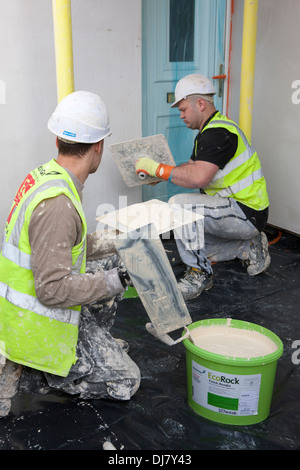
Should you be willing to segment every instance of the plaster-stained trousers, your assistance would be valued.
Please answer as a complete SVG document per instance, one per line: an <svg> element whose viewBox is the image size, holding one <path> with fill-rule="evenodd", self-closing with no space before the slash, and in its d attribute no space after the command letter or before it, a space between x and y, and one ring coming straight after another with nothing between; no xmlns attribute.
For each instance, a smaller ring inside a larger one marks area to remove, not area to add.
<svg viewBox="0 0 300 470"><path fill-rule="evenodd" d="M213 272L211 262L226 261L232 260L236 258L246 261L251 257L250 248L250 241L257 236L259 232L255 227L247 218L235 200L231 198L224 198L217 195L213 196L197 193L184 193L173 196L168 200L169 204L181 207L188 210L193 211L203 216L198 221L178 228L174 230L174 235L178 251L183 263L190 267L199 268L211 274Z"/></svg>
<svg viewBox="0 0 300 470"><path fill-rule="evenodd" d="M121 293L113 298L103 300L93 304L82 307L77 348L77 362L72 367L66 378L38 371L27 367L23 367L6 359L1 356L0 367L0 416L6 416L10 410L10 400L17 392L24 393L46 393L53 389L60 390L72 395L76 395L83 399L102 398L107 398L119 400L129 400L139 387L140 383L140 371L137 365L131 359L122 345L111 336L110 331L113 325L118 304L122 297ZM87 263L87 272L93 273L98 270L109 270L118 266L120 261L116 254L106 259Z"/></svg>

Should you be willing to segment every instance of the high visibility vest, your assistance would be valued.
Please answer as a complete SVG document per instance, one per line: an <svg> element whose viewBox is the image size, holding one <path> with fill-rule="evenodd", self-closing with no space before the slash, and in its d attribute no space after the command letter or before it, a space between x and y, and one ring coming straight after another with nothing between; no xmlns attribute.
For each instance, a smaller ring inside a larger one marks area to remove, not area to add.
<svg viewBox="0 0 300 470"><path fill-rule="evenodd" d="M0 353L12 361L40 370L64 377L68 375L70 368L76 361L76 347L78 339L78 329L81 306L75 306L68 308L52 308L44 305L38 300L35 289L34 277L31 268L31 251L28 232L31 216L34 210L43 200L64 194L72 201L82 220L82 241L72 249L72 273L77 274L85 272L86 258L86 238L87 226L81 202L74 183L68 174L54 159L46 164L41 166L29 173L21 185L16 195L6 224L2 249L0 255Z"/></svg>
<svg viewBox="0 0 300 470"><path fill-rule="evenodd" d="M223 197L230 197L247 206L256 210L263 210L269 206L269 201L267 192L266 183L262 170L260 161L256 152L238 125L218 112L203 129L202 134L207 129L215 127L221 127L227 129L238 137L238 146L235 154L225 166L223 169L219 169L211 182L204 189L205 193L209 195L213 195L217 194Z"/></svg>

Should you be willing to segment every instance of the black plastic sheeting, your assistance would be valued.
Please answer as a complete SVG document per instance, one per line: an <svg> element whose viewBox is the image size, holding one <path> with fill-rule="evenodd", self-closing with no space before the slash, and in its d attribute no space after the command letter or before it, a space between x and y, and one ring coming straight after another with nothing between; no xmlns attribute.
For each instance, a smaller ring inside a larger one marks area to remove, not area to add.
<svg viewBox="0 0 300 470"><path fill-rule="evenodd" d="M278 363L270 415L265 421L251 426L224 425L199 417L187 404L187 384L184 346L180 344L170 347L165 345L147 333L144 326L149 320L139 299L124 299L119 306L117 320L113 331L115 337L121 337L129 342L131 356L141 368L142 379L140 389L129 402L117 402L105 400L94 400L86 401L59 393L44 395L18 395L13 398L10 416L0 419L0 450L102 450L104 441L110 441L118 451L118 459L126 455L125 451L190 452L197 450L295 450L300 448L300 324L299 320L300 280L300 239L284 232L279 240L270 246L272 261L267 272L252 278L248 276L239 260L216 264L214 286L198 298L187 303L193 322L207 318L232 318L257 323L271 330L280 337L284 345L284 352ZM183 273L184 268L178 257L174 240L164 240L165 248L177 278ZM278 233L269 228L268 237L272 241Z"/></svg>

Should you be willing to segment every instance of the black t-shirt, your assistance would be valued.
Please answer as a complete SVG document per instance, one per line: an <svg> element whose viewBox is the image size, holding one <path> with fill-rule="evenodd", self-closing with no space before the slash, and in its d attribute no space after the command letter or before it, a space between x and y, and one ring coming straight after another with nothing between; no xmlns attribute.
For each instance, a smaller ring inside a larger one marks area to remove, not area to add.
<svg viewBox="0 0 300 470"><path fill-rule="evenodd" d="M198 134L195 139L193 153L191 157L192 161L206 161L215 164L222 169L236 153L238 143L238 139L237 135L232 133L223 127L216 127L207 129L203 132ZM216 110L204 124L204 128L215 115L217 112Z"/></svg>
<svg viewBox="0 0 300 470"><path fill-rule="evenodd" d="M237 135L222 127L207 128L204 132L198 134L195 139L193 152L191 156L191 160L196 161L206 161L217 165L222 170L235 154L238 146L238 139ZM239 202L238 203L239 205L248 219L260 232L265 227L268 217L268 208L261 211L257 211ZM215 111L206 122L203 127L205 127L218 111Z"/></svg>

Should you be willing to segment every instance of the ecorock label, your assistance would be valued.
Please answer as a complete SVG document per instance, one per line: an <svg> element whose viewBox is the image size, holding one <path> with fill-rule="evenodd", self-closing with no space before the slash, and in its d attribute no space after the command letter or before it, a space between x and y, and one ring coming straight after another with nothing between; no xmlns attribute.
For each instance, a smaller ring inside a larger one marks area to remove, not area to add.
<svg viewBox="0 0 300 470"><path fill-rule="evenodd" d="M230 415L243 416L256 415L258 412L258 406L261 378L261 374L251 375L234 375L212 370L204 367L192 360L192 398L196 403L205 408L216 412Z"/></svg>

